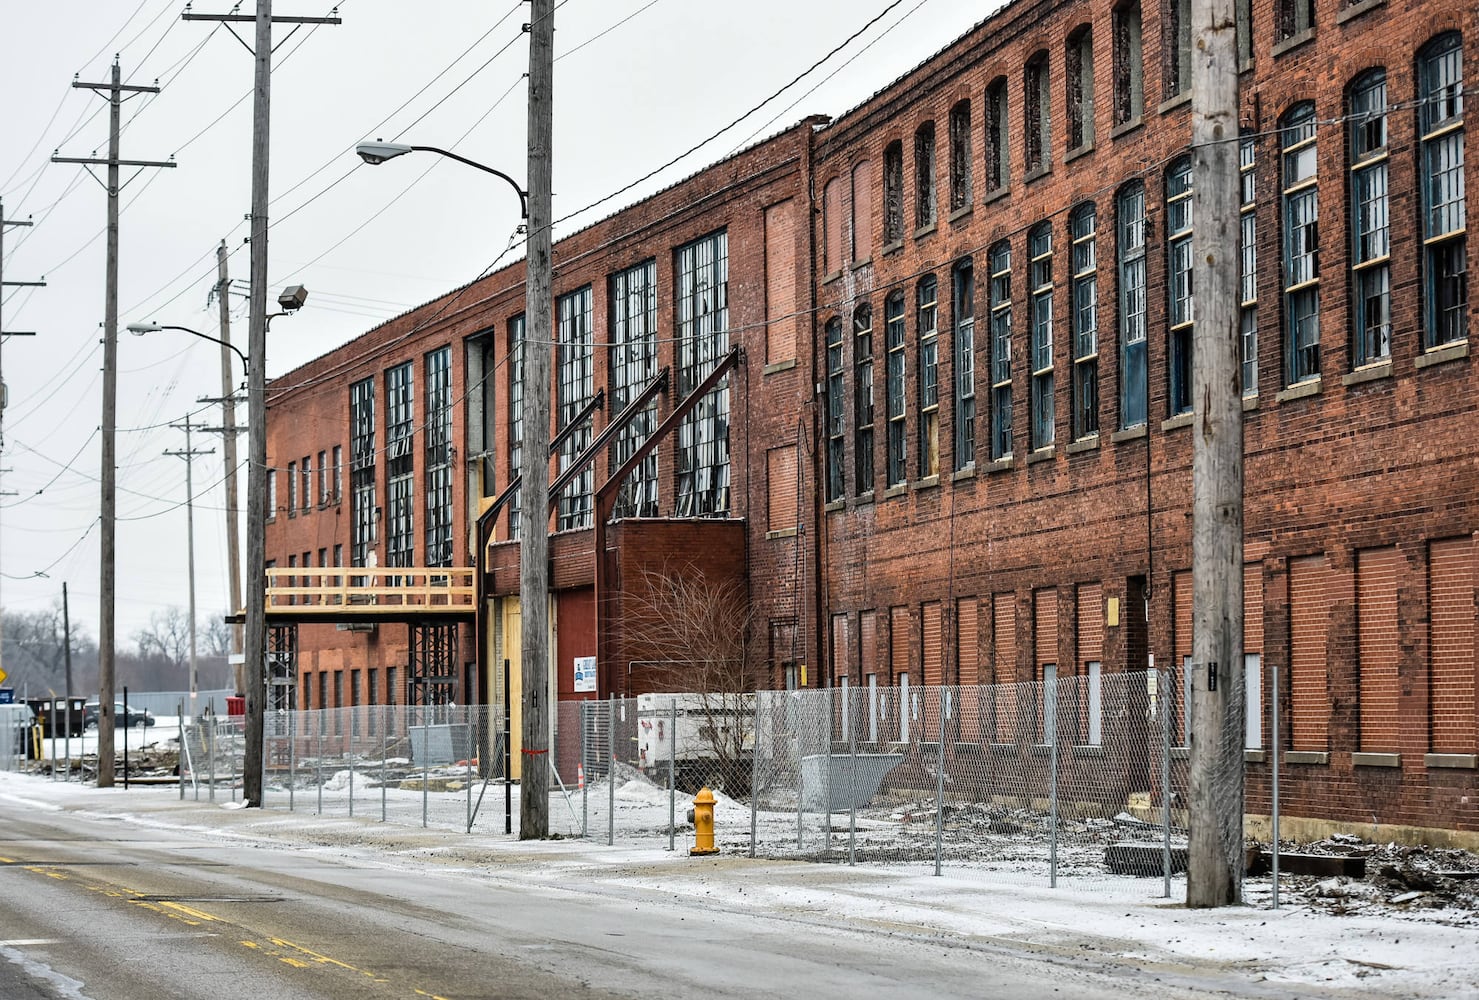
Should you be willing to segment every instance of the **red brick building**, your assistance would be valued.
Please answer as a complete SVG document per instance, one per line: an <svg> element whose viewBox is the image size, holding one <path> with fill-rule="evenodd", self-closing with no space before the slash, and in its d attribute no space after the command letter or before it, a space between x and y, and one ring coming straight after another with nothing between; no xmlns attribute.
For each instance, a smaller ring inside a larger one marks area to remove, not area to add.
<svg viewBox="0 0 1479 1000"><path fill-rule="evenodd" d="M805 122L556 244L555 431L575 427L551 469L581 468L551 517L558 696L575 697L574 658L597 657L600 695L656 684L663 658L625 628L658 573L694 573L750 595L744 668L762 685L983 683L1171 668L1177 702L1190 653L1191 267L1189 4L1184 0L1095 3L1018 0L841 118ZM1465 52L1479 29L1473 5L1388 0L1240 2L1247 668L1251 704L1263 705L1279 670L1285 815L1479 831L1474 626L1479 437L1466 274ZM267 549L277 564L428 565L472 565L478 518L517 470L522 266L514 266L391 321L272 385L268 456L280 475ZM483 699L505 660L517 662L517 531L528 515L512 501L488 518L481 657L474 628L458 625L461 697ZM313 706L397 696L388 672L412 660L397 629L353 635L305 626L298 651L301 698ZM1266 811L1270 718L1249 709L1250 811ZM631 480L608 483L617 467L670 416L673 426ZM1031 720L984 720L977 742L1011 744Z"/></svg>

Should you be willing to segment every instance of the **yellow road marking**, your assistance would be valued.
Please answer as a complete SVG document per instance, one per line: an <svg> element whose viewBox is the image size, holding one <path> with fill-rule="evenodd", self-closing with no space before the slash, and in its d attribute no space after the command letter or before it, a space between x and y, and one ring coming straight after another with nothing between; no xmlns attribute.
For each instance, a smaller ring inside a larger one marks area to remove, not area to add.
<svg viewBox="0 0 1479 1000"><path fill-rule="evenodd" d="M165 901L160 905L175 910L204 922L221 922L222 918L177 902Z"/></svg>

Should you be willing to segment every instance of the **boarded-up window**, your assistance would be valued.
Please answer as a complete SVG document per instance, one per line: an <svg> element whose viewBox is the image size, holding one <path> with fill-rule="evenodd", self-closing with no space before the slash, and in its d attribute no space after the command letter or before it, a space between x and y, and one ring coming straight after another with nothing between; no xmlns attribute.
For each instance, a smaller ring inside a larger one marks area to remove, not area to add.
<svg viewBox="0 0 1479 1000"><path fill-rule="evenodd" d="M1243 641L1245 653L1263 653L1264 646L1262 565L1258 563L1249 563L1244 566L1244 596L1243 600L1244 616Z"/></svg>
<svg viewBox="0 0 1479 1000"><path fill-rule="evenodd" d="M1035 638L1036 679L1041 679L1044 665L1058 664L1058 611L1057 592L1053 589L1043 589L1034 592Z"/></svg>
<svg viewBox="0 0 1479 1000"><path fill-rule="evenodd" d="M847 614L834 614L831 620L831 682L833 686L840 686L842 678L850 676L851 654L849 639L849 618Z"/></svg>
<svg viewBox="0 0 1479 1000"><path fill-rule="evenodd" d="M1434 753L1475 753L1479 745L1476 735L1476 677L1474 652L1475 601L1474 547L1472 538L1466 537L1432 542L1429 553L1429 589L1431 689L1431 747Z"/></svg>
<svg viewBox="0 0 1479 1000"><path fill-rule="evenodd" d="M796 449L793 445L769 450L767 454L768 510L768 530L772 532L795 529L797 512Z"/></svg>
<svg viewBox="0 0 1479 1000"><path fill-rule="evenodd" d="M1101 583L1078 585L1077 592L1078 659L1080 664L1103 660L1104 630L1103 593Z"/></svg>
<svg viewBox="0 0 1479 1000"><path fill-rule="evenodd" d="M890 609L890 671L895 684L909 672L910 628L910 616L908 607L895 607Z"/></svg>
<svg viewBox="0 0 1479 1000"><path fill-rule="evenodd" d="M844 213L842 179L833 178L824 185L823 202L823 237L824 273L828 275L841 271L847 262L844 259Z"/></svg>
<svg viewBox="0 0 1479 1000"><path fill-rule="evenodd" d="M877 673L877 644L876 611L869 610L861 612L859 632L860 668L866 684L866 677Z"/></svg>
<svg viewBox="0 0 1479 1000"><path fill-rule="evenodd" d="M942 606L938 601L922 605L922 663L923 683L927 686L938 686L943 684L942 613Z"/></svg>
<svg viewBox="0 0 1479 1000"><path fill-rule="evenodd" d="M1167 704L1171 712L1172 737L1177 746L1188 746L1191 704L1191 672L1189 668L1193 650L1193 576L1191 571L1177 571L1173 576L1174 618L1174 650Z"/></svg>
<svg viewBox="0 0 1479 1000"><path fill-rule="evenodd" d="M957 683L962 686L971 686L979 684L979 601L973 597L958 600L957 605L957 625L956 644L957 666Z"/></svg>
<svg viewBox="0 0 1479 1000"><path fill-rule="evenodd" d="M797 273L796 260L796 212L794 200L788 200L767 208L764 214L766 286L766 360L770 363L795 359L799 318L796 314Z"/></svg>
<svg viewBox="0 0 1479 1000"><path fill-rule="evenodd" d="M1356 560L1359 673L1360 750L1370 752L1396 752L1398 748L1398 645L1397 590L1400 556L1395 546L1358 551Z"/></svg>
<svg viewBox="0 0 1479 1000"><path fill-rule="evenodd" d="M1327 653L1329 610L1327 591L1329 571L1323 554L1289 560L1288 568L1291 633L1291 657L1292 749L1298 751L1323 751L1327 749L1330 707L1327 680Z"/></svg>
<svg viewBox="0 0 1479 1000"><path fill-rule="evenodd" d="M1014 743L1016 736L1016 634L1015 595L1010 592L993 595L993 639L995 694L994 717L996 743Z"/></svg>
<svg viewBox="0 0 1479 1000"><path fill-rule="evenodd" d="M852 210L851 253L853 261L861 261L871 258L872 240L872 183L867 160L854 166L852 176Z"/></svg>

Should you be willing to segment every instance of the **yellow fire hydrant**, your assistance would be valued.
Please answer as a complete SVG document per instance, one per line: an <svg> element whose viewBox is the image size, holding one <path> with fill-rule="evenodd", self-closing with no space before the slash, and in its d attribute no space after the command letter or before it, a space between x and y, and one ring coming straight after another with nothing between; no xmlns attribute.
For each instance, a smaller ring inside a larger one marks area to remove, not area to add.
<svg viewBox="0 0 1479 1000"><path fill-rule="evenodd" d="M712 855L718 853L714 840L714 810L716 801L712 792L708 787L702 787L693 800L694 813L695 844L690 852L691 856Z"/></svg>

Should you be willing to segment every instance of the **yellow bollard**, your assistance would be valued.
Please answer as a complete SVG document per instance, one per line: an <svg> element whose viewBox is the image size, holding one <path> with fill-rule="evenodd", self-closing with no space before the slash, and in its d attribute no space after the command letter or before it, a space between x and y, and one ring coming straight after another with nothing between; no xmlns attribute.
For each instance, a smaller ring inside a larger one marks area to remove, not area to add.
<svg viewBox="0 0 1479 1000"><path fill-rule="evenodd" d="M693 856L712 855L718 853L714 840L714 817L715 799L709 787L703 787L694 799L694 813L695 845L689 853Z"/></svg>

